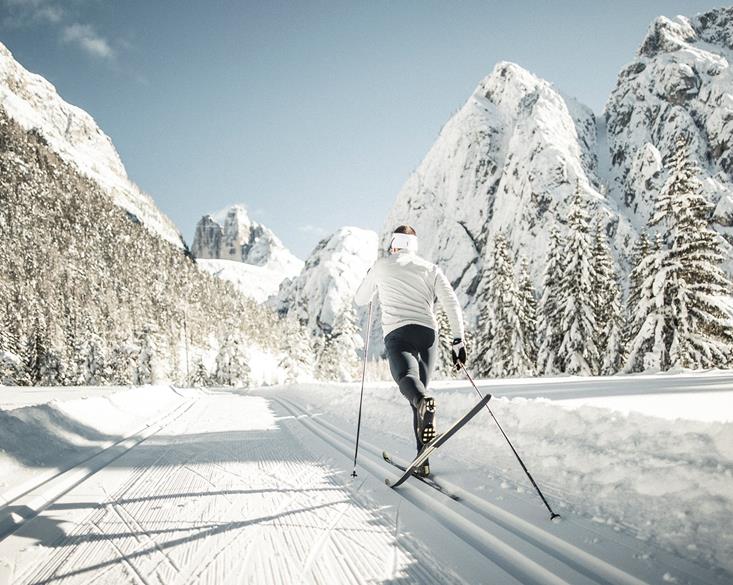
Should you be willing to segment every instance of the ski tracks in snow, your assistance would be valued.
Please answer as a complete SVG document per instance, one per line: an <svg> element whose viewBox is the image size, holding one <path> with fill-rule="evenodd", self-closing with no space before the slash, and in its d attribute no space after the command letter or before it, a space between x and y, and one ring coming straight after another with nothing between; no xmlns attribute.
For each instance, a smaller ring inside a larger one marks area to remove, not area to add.
<svg viewBox="0 0 733 585"><path fill-rule="evenodd" d="M692 576L682 568L637 557L629 543L601 536L571 517L559 525L549 524L538 502L537 514L528 516L464 490L441 477L443 484L462 498L458 503L417 482L409 482L396 491L383 485L384 477L395 476L394 469L382 461L381 448L362 441L358 477L348 477L353 455L353 434L283 397L212 391L198 398L185 412L65 494L0 544L0 585L4 585L3 564L10 583L22 585L97 584L175 585L384 583L389 585L470 583L643 585L675 579L679 583L717 583L703 573Z"/></svg>
<svg viewBox="0 0 733 585"><path fill-rule="evenodd" d="M449 490L460 497L459 503L417 482L412 482L398 488L404 499L430 515L461 539L522 583L601 583L619 585L638 585L667 582L708 584L721 583L717 576L659 551L654 559L639 553L637 541L606 532L601 533L593 526L571 517L556 526L537 514L533 521L469 492L441 477L440 481ZM274 398L308 429L345 456L353 457L353 435L281 396ZM361 440L359 467L380 478L396 476L394 468L382 462L381 448ZM537 509L541 510L541 502L537 499Z"/></svg>
<svg viewBox="0 0 733 585"><path fill-rule="evenodd" d="M303 440L303 426L280 407L261 397L223 393L201 397L189 411L66 494L0 544L0 559L11 566L10 582L21 584L108 584L166 585L248 583L266 584L299 583L459 583L466 582L432 558L430 551L415 536L400 533L391 508L377 505L360 491L368 477L353 483Z"/></svg>

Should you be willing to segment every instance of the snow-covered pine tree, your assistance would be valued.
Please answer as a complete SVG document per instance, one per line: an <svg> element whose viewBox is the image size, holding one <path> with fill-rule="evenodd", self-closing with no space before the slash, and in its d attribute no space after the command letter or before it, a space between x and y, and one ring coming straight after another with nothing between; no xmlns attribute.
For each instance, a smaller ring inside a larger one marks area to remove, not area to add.
<svg viewBox="0 0 733 585"><path fill-rule="evenodd" d="M359 363L358 351L363 345L363 341L358 332L354 307L349 303L342 310L337 317L330 333L326 335L317 361L316 372L318 378L323 380L338 381L350 381L358 377Z"/></svg>
<svg viewBox="0 0 733 585"><path fill-rule="evenodd" d="M536 340L537 326L537 300L529 269L529 265L526 257L523 257L520 264L520 270L518 288L520 312L520 324L528 361L524 375L534 375L536 371L535 366L537 362L537 353L538 349Z"/></svg>
<svg viewBox="0 0 733 585"><path fill-rule="evenodd" d="M597 221L595 225L593 237L593 263L595 274L595 278L593 290L593 306L596 323L598 327L598 347L600 354L600 374L610 375L619 371L623 364L622 335L623 326L621 311L621 293L616 266L606 237L601 222Z"/></svg>
<svg viewBox="0 0 733 585"><path fill-rule="evenodd" d="M294 312L289 312L282 320L280 350L284 355L279 364L286 373L286 379L289 384L312 379L314 375L315 359L315 354L311 336L302 325Z"/></svg>
<svg viewBox="0 0 733 585"><path fill-rule="evenodd" d="M153 339L153 334L151 326L147 325L139 332L136 340L136 344L139 348L137 364L134 382L137 385L151 384L154 383L154 371L155 345Z"/></svg>
<svg viewBox="0 0 733 585"><path fill-rule="evenodd" d="M506 238L503 234L498 234L494 240L492 259L488 273L488 278L483 291L485 305L479 318L484 325L479 331L485 345L479 352L479 370L494 377L510 377L530 374L533 370L533 363L523 329L521 316L523 311L521 298L514 272L513 262L509 254Z"/></svg>
<svg viewBox="0 0 733 585"><path fill-rule="evenodd" d="M205 365L201 359L196 359L192 366L189 384L195 387L207 387L210 383L210 377Z"/></svg>
<svg viewBox="0 0 733 585"><path fill-rule="evenodd" d="M23 381L23 367L20 348L20 343L14 329L15 329L10 317L9 312L4 312L0 314L0 385L20 385Z"/></svg>
<svg viewBox="0 0 733 585"><path fill-rule="evenodd" d="M702 368L727 366L733 354L733 321L724 300L731 293L731 284L721 267L724 259L720 249L718 236L709 226L710 206L702 195L702 186L697 176L697 171L689 156L689 143L687 137L679 136L668 160L669 176L660 192L650 224L662 228L661 249L645 263L653 269L653 279L644 280L637 321L645 314L638 333L630 342L631 348L627 369L636 368L641 363L645 369L667 370L671 367Z"/></svg>
<svg viewBox="0 0 733 585"><path fill-rule="evenodd" d="M628 281L628 291L624 309L624 329L623 334L624 356L624 371L628 371L628 351L631 341L635 338L644 319L638 320L637 314L641 297L643 284L648 276L642 273L642 263L649 253L654 243L647 235L646 231L642 231L638 238L634 243L631 254L631 270Z"/></svg>
<svg viewBox="0 0 733 585"><path fill-rule="evenodd" d="M454 373L452 357L452 333L448 316L443 308L439 307L436 311L436 318L438 325L438 353L437 362L435 370L444 377L454 377Z"/></svg>
<svg viewBox="0 0 733 585"><path fill-rule="evenodd" d="M563 274L561 279L558 305L561 315L560 331L561 341L558 351L558 359L562 366L562 371L571 374L594 375L599 372L598 328L594 313L594 295L596 276L593 261L593 244L590 232L590 219L587 200L578 184L568 219L566 237L562 257Z"/></svg>
<svg viewBox="0 0 733 585"><path fill-rule="evenodd" d="M136 374L140 349L136 344L129 340L124 338L117 338L111 352L109 363L110 371L110 381L115 384L124 385L134 383L137 374Z"/></svg>
<svg viewBox="0 0 733 585"><path fill-rule="evenodd" d="M229 334L221 345L216 360L216 364L215 377L216 383L224 386L247 387L251 384L251 371L247 361L244 344L237 334Z"/></svg>
<svg viewBox="0 0 733 585"><path fill-rule="evenodd" d="M86 343L86 348L84 366L85 377L84 384L95 385L105 385L110 382L111 376L107 353L104 342L100 336L91 332Z"/></svg>
<svg viewBox="0 0 733 585"><path fill-rule="evenodd" d="M471 360L478 376L483 377L489 377L491 373L493 360L493 356L491 352L491 340L493 337L495 329L495 317L493 307L489 300L490 294L490 272L486 263L478 290L476 300L479 311L476 329L474 334L475 342L474 347L475 354Z"/></svg>
<svg viewBox="0 0 733 585"><path fill-rule="evenodd" d="M538 321L537 332L540 343L538 350L537 365L538 374L550 375L562 371L562 365L558 359L558 353L562 338L560 334L562 315L559 306L561 295L561 285L563 270L562 258L564 247L563 241L557 228L553 227L551 231L543 279L543 287L538 309Z"/></svg>

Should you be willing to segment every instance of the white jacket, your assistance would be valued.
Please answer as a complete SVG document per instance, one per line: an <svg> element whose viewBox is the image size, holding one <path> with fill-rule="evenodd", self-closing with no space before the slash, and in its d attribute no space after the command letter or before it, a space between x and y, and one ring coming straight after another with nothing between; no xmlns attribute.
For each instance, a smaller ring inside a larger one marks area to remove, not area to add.
<svg viewBox="0 0 733 585"><path fill-rule="evenodd" d="M370 270L356 292L354 301L359 305L366 305L377 291L381 305L384 336L402 326L412 324L422 325L437 330L437 323L432 309L436 296L447 314L454 338L464 338L464 331L462 313L458 300L452 287L439 267L409 251L401 250L396 253L378 260Z"/></svg>

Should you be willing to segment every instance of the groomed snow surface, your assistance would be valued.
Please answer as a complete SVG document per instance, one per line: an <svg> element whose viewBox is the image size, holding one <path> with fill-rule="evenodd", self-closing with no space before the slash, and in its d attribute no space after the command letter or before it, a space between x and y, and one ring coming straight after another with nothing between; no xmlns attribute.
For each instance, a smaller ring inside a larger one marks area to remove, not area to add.
<svg viewBox="0 0 733 585"><path fill-rule="evenodd" d="M480 382L481 391L493 394L490 407L562 521L554 524L487 411L483 412L430 459L436 479L462 499L456 503L413 479L394 491L382 482L397 473L381 459L382 448L403 461L413 454L409 408L393 384L366 384L357 478L351 478L359 386L318 384L237 390L174 389L170 387L49 389L0 388L0 584L9 583L266 583L581 583L730 583L733 578L733 373L713 372L705 374ZM439 429L468 409L478 398L474 390L461 381L435 384Z"/></svg>

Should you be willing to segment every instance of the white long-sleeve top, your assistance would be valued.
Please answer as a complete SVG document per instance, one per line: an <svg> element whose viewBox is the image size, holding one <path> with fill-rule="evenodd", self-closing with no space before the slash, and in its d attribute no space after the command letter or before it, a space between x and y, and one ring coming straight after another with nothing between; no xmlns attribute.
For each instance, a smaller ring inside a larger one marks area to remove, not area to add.
<svg viewBox="0 0 733 585"><path fill-rule="evenodd" d="M433 311L434 301L436 297L446 311L454 338L464 338L464 331L462 313L458 300L452 287L440 268L428 261L407 250L401 250L396 253L379 259L369 271L355 294L355 302L359 305L366 305L371 300L375 292L378 292L382 313L382 323L385 336L392 331L405 325L414 324L422 325L437 330L437 322Z"/></svg>

